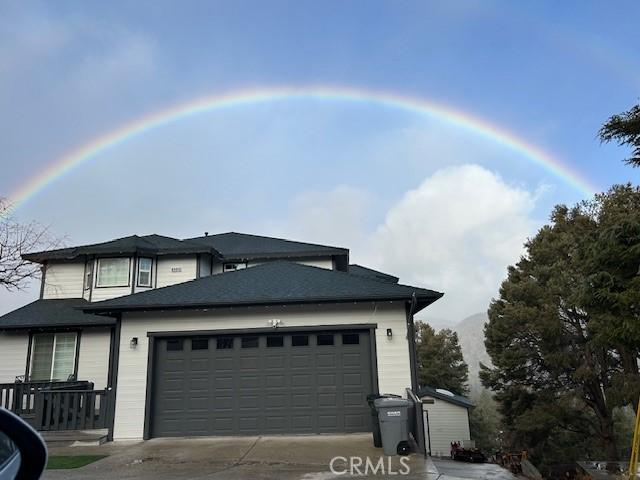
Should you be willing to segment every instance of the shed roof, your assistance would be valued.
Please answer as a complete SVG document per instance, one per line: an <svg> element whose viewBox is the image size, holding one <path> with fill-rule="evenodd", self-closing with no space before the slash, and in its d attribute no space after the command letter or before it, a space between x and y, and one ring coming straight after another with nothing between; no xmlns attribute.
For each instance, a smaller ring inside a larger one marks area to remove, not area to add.
<svg viewBox="0 0 640 480"><path fill-rule="evenodd" d="M449 395L441 392L437 389L429 386L419 388L417 395L420 398L427 396L431 397L460 406L466 408L471 408L476 406L472 401L465 397L460 395L453 394Z"/></svg>

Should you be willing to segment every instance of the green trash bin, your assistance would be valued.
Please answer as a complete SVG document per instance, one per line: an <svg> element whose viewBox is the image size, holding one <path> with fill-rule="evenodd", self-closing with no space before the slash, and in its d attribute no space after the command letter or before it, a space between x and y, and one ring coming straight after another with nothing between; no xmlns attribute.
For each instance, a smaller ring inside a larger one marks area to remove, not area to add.
<svg viewBox="0 0 640 480"><path fill-rule="evenodd" d="M398 398L392 398L385 397L374 400L374 405L378 413L383 451L385 455L408 455L410 451L409 434L408 415L411 404L409 400Z"/></svg>

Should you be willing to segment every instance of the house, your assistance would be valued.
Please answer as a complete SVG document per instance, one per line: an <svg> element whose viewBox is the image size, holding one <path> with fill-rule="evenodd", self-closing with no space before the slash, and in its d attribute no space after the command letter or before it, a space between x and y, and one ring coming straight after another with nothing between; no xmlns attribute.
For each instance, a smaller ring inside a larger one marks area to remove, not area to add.
<svg viewBox="0 0 640 480"><path fill-rule="evenodd" d="M413 315L441 297L440 292L398 284L398 278L350 263L348 249L238 233L224 233L180 240L158 235L132 236L101 243L27 254L23 258L42 265L42 281L39 300L0 317L0 402L29 419L40 430L108 428L110 439L143 439L168 436L363 432L371 428L366 396L373 391L406 395L406 388L416 389Z"/></svg>
<svg viewBox="0 0 640 480"><path fill-rule="evenodd" d="M471 446L469 419L469 410L475 406L470 400L463 396L457 395L447 390L426 386L419 389L417 394L422 402L423 415L424 419L425 441L428 453L433 456L449 456L452 442L457 442L466 447Z"/></svg>

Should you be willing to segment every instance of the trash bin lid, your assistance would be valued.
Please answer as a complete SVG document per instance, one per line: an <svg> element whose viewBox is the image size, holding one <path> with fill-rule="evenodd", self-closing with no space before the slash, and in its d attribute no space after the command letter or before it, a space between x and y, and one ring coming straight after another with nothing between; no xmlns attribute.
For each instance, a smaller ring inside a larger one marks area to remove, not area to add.
<svg viewBox="0 0 640 480"><path fill-rule="evenodd" d="M388 408L401 407L408 407L412 404L409 400L401 398L382 397L374 400L374 404L376 408L385 408L390 407Z"/></svg>

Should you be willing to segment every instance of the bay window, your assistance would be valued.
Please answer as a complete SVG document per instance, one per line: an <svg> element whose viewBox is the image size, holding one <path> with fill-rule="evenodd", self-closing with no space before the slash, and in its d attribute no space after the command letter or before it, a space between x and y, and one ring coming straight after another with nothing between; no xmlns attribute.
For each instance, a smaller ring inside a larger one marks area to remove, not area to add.
<svg viewBox="0 0 640 480"><path fill-rule="evenodd" d="M78 332L62 332L60 333L40 333L32 335L31 357L29 377L31 381L46 381L57 380L64 381L68 379L70 375L75 375L75 362Z"/></svg>
<svg viewBox="0 0 640 480"><path fill-rule="evenodd" d="M125 287L129 285L130 262L129 258L102 258L98 260L96 287Z"/></svg>
<svg viewBox="0 0 640 480"><path fill-rule="evenodd" d="M138 258L137 285L141 287L152 287L152 258Z"/></svg>

